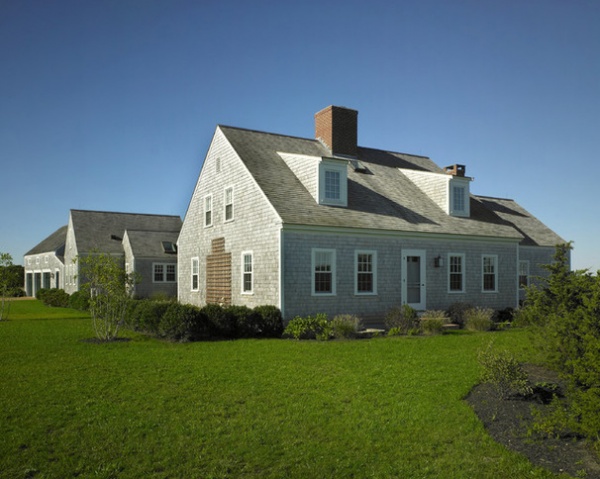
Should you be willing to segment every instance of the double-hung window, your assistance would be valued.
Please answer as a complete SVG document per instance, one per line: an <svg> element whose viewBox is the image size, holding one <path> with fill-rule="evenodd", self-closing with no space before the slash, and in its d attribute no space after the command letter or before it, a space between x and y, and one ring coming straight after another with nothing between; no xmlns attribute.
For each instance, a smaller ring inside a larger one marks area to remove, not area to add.
<svg viewBox="0 0 600 479"><path fill-rule="evenodd" d="M318 199L320 204L339 206L347 206L347 161L328 158L322 160L319 165Z"/></svg>
<svg viewBox="0 0 600 479"><path fill-rule="evenodd" d="M153 263L153 282L166 282L171 283L176 282L176 265L172 263Z"/></svg>
<svg viewBox="0 0 600 479"><path fill-rule="evenodd" d="M458 292L464 292L465 290L464 280L465 276L465 254L460 254L450 253L448 256L448 286L449 292L457 293Z"/></svg>
<svg viewBox="0 0 600 479"><path fill-rule="evenodd" d="M224 197L224 203L225 209L224 213L225 221L232 221L234 217L234 204L233 187L225 188Z"/></svg>
<svg viewBox="0 0 600 479"><path fill-rule="evenodd" d="M518 279L520 288L523 288L529 285L529 261L524 260L520 260L522 261L519 261L519 275Z"/></svg>
<svg viewBox="0 0 600 479"><path fill-rule="evenodd" d="M191 259L191 290L194 291L198 291L199 289L199 258L196 257Z"/></svg>
<svg viewBox="0 0 600 479"><path fill-rule="evenodd" d="M212 213L212 195L209 195L204 198L204 226L207 227L212 226L213 222Z"/></svg>
<svg viewBox="0 0 600 479"><path fill-rule="evenodd" d="M497 292L497 279L498 259L497 255L482 255L482 290L485 292Z"/></svg>
<svg viewBox="0 0 600 479"><path fill-rule="evenodd" d="M377 292L377 281L376 277L377 263L377 256L376 251L355 251L355 293L359 295L376 294Z"/></svg>
<svg viewBox="0 0 600 479"><path fill-rule="evenodd" d="M336 251L331 249L312 249L312 291L313 295L336 295L336 290L335 264L336 258Z"/></svg>
<svg viewBox="0 0 600 479"><path fill-rule="evenodd" d="M243 252L242 255L242 293L247 294L253 294L253 256L252 252Z"/></svg>

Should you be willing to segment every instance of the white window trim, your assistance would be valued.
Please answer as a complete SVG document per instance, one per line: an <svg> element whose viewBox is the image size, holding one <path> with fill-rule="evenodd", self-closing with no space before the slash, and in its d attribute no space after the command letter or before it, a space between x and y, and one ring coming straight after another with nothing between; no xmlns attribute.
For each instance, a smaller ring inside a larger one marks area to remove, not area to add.
<svg viewBox="0 0 600 479"><path fill-rule="evenodd" d="M336 296L336 249L313 248L311 254L311 295L314 296L319 297ZM319 292L315 292L315 261L317 253L331 253L331 271L332 291L327 293Z"/></svg>
<svg viewBox="0 0 600 479"><path fill-rule="evenodd" d="M498 293L498 255L488 254L483 254L481 258L481 287L482 293ZM485 288L485 277L484 266L485 258L494 258L494 285L495 287L492 291L491 289L487 290Z"/></svg>
<svg viewBox="0 0 600 479"><path fill-rule="evenodd" d="M322 159L319 165L318 194L319 204L335 206L347 207L347 166L348 164L346 160ZM339 173L340 177L340 192L339 199L327 199L325 196L325 177L327 171Z"/></svg>
<svg viewBox="0 0 600 479"><path fill-rule="evenodd" d="M252 251L245 251L241 253L241 294L246 295L254 295L254 257ZM250 274L251 282L250 280L251 286L249 291L244 290L245 282L245 274L248 274L245 270L245 257L249 255L251 259L251 269Z"/></svg>
<svg viewBox="0 0 600 479"><path fill-rule="evenodd" d="M233 221L235 217L234 196L234 188L233 186L229 186L224 189L223 196L223 215L224 221L225 223ZM228 203L226 202L227 200L227 191L231 189L231 203L232 217L228 220L226 214Z"/></svg>
<svg viewBox="0 0 600 479"><path fill-rule="evenodd" d="M524 290L524 288L521 284L520 280L521 274L521 264L523 264L526 266L526 270L527 286L531 285L530 284L530 261L528 260L519 260L517 280L518 282L518 286L520 290Z"/></svg>
<svg viewBox="0 0 600 479"><path fill-rule="evenodd" d="M452 177L448 183L448 213L453 216L462 217L470 217L470 190L469 186L470 178L462 178ZM454 210L455 188L462 190L464 208L460 210Z"/></svg>
<svg viewBox="0 0 600 479"><path fill-rule="evenodd" d="M200 266L199 257L192 257L191 260L190 278L191 282L190 283L190 287L191 291L199 291L200 287ZM197 267L197 273L195 273L197 275L198 279L196 288L193 287L194 283L193 278L194 278L194 263L196 263Z"/></svg>
<svg viewBox="0 0 600 479"><path fill-rule="evenodd" d="M448 253L447 258L447 290L449 294L462 294L466 292L466 255L463 253ZM461 290L451 290L451 257L461 257L461 270L462 280L461 282L462 286Z"/></svg>
<svg viewBox="0 0 600 479"><path fill-rule="evenodd" d="M377 295L377 250L355 250L354 259L354 263L355 295L362 296L373 296ZM368 254L372 255L372 271L373 287L373 291L367 292L362 292L358 290L358 273L359 275L358 266L358 258L360 254Z"/></svg>
<svg viewBox="0 0 600 479"><path fill-rule="evenodd" d="M174 263L168 263L152 262L152 282L158 284L172 284L177 283L177 265ZM158 265L163 266L163 280L159 281L155 280L155 267ZM167 266L175 266L175 279L172 281L167 280Z"/></svg>
<svg viewBox="0 0 600 479"><path fill-rule="evenodd" d="M203 219L204 227L212 227L214 222L214 211L213 196L214 195L211 194L204 196L203 202L203 212L204 216ZM207 212L210 211L210 223L208 223L206 219L207 217ZM207 200L210 199L210 210L207 209Z"/></svg>

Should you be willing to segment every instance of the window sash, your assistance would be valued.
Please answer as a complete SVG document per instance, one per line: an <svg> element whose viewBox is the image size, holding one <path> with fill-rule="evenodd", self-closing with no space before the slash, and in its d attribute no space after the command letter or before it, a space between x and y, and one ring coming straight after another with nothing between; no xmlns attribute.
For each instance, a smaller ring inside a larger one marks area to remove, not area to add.
<svg viewBox="0 0 600 479"><path fill-rule="evenodd" d="M372 294L376 293L376 252L357 251L355 256L356 266L356 294Z"/></svg>
<svg viewBox="0 0 600 479"><path fill-rule="evenodd" d="M449 287L449 291L454 292L464 292L464 255L450 254L448 261Z"/></svg>
<svg viewBox="0 0 600 479"><path fill-rule="evenodd" d="M153 283L173 283L177 281L176 265L171 263L153 263Z"/></svg>
<svg viewBox="0 0 600 479"><path fill-rule="evenodd" d="M205 212L204 221L204 225L208 227L208 226L212 226L212 196L206 196L204 202L204 214Z"/></svg>
<svg viewBox="0 0 600 479"><path fill-rule="evenodd" d="M335 276L334 272L335 254L335 250L321 250L315 249L313 252L313 294L318 295L335 295Z"/></svg>
<svg viewBox="0 0 600 479"><path fill-rule="evenodd" d="M458 212L465 212L465 188L462 186L453 186L453 211Z"/></svg>
<svg viewBox="0 0 600 479"><path fill-rule="evenodd" d="M483 256L482 262L483 280L483 291L495 292L497 289L497 256Z"/></svg>
<svg viewBox="0 0 600 479"><path fill-rule="evenodd" d="M243 253L242 258L242 293L252 293L253 289L253 253Z"/></svg>
<svg viewBox="0 0 600 479"><path fill-rule="evenodd" d="M192 291L198 291L199 289L199 259L197 258L192 258L191 261L191 287Z"/></svg>
<svg viewBox="0 0 600 479"><path fill-rule="evenodd" d="M225 221L229 221L233 220L233 201L234 203L233 196L233 189L232 187L225 189L225 202L224 200L225 208Z"/></svg>
<svg viewBox="0 0 600 479"><path fill-rule="evenodd" d="M520 261L519 264L519 274L518 279L520 289L521 288L523 288L529 285L529 261Z"/></svg>
<svg viewBox="0 0 600 479"><path fill-rule="evenodd" d="M329 200L340 200L340 172L337 171L325 170L325 198Z"/></svg>
<svg viewBox="0 0 600 479"><path fill-rule="evenodd" d="M154 282L164 282L164 266L161 264L154 264Z"/></svg>

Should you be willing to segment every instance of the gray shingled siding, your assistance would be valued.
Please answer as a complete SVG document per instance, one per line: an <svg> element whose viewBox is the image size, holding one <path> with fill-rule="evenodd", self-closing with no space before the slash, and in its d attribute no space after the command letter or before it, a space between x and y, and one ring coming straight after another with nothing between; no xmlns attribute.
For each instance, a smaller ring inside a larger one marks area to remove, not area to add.
<svg viewBox="0 0 600 479"><path fill-rule="evenodd" d="M232 254L232 304L252 307L264 304L279 305L279 235L280 223L278 217L221 132L217 129L205 161L185 218L178 242L178 298L183 303L204 305L206 300L206 258L211 252L211 241L216 238L225 238L225 251ZM254 269L254 294L242 294L242 252L252 252ZM229 187L234 187L234 221L225 222L224 203L224 190ZM204 228L204 197L212 193L213 226ZM199 292L191 291L191 260L194 256L199 258ZM220 173L216 169L217 158L220 158Z"/></svg>
<svg viewBox="0 0 600 479"><path fill-rule="evenodd" d="M426 251L426 309L445 309L454 302L468 302L481 306L497 309L516 306L517 300L517 255L518 245L514 242L498 242L461 240L443 241L431 239L417 239L406 237L387 237L285 232L284 237L285 260L284 265L284 314L287 321L295 316L324 312L331 317L337 314L348 313L356 314L368 320L382 318L390 308L402 304L401 249L421 249ZM336 250L336 273L337 295L328 297L313 296L311 290L311 248L328 248ZM359 296L355 294L355 253L357 249L376 250L378 255L377 282L377 296ZM448 252L465 254L465 267L466 293L448 293ZM482 254L498 255L498 293L482 293ZM444 267L434 268L434 258L439 255L444 258Z"/></svg>
<svg viewBox="0 0 600 479"><path fill-rule="evenodd" d="M170 283L164 282L154 282L153 277L155 263L168 264L177 264L175 257L171 261L151 259L135 259L135 270L140 276L141 282L136 285L135 290L135 298L145 298L150 297L156 293L162 293L170 297L177 297L177 282Z"/></svg>
<svg viewBox="0 0 600 479"><path fill-rule="evenodd" d="M555 253L555 248L547 247L535 247L521 246L519 252L519 260L529 261L529 285L538 285L541 283L540 278L548 276L549 272L541 266L551 264L553 261L553 257ZM519 300L522 301L526 299L526 293L524 289L519 290Z"/></svg>
<svg viewBox="0 0 600 479"><path fill-rule="evenodd" d="M63 288L64 282L64 266L60 259L58 259L54 253L49 252L35 255L29 255L24 257L25 289L27 296L35 296L38 289L45 288Z"/></svg>

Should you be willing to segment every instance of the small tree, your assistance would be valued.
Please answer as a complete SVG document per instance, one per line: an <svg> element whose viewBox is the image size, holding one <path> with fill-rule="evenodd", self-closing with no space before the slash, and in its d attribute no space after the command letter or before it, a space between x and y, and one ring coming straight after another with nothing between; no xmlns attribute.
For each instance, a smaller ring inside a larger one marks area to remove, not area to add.
<svg viewBox="0 0 600 479"><path fill-rule="evenodd" d="M81 268L80 269L84 282L81 288L89 294L89 307L96 336L103 341L110 341L117 337L120 328L124 321L128 302L131 297L134 285L138 282L137 274L133 273L128 274L117 259L105 253L95 252L83 257L78 257Z"/></svg>
<svg viewBox="0 0 600 479"><path fill-rule="evenodd" d="M0 321L8 318L11 303L7 299L8 297L13 295L13 291L16 279L17 281L18 279L17 275L19 271L13 267L12 256L8 253L0 253Z"/></svg>

